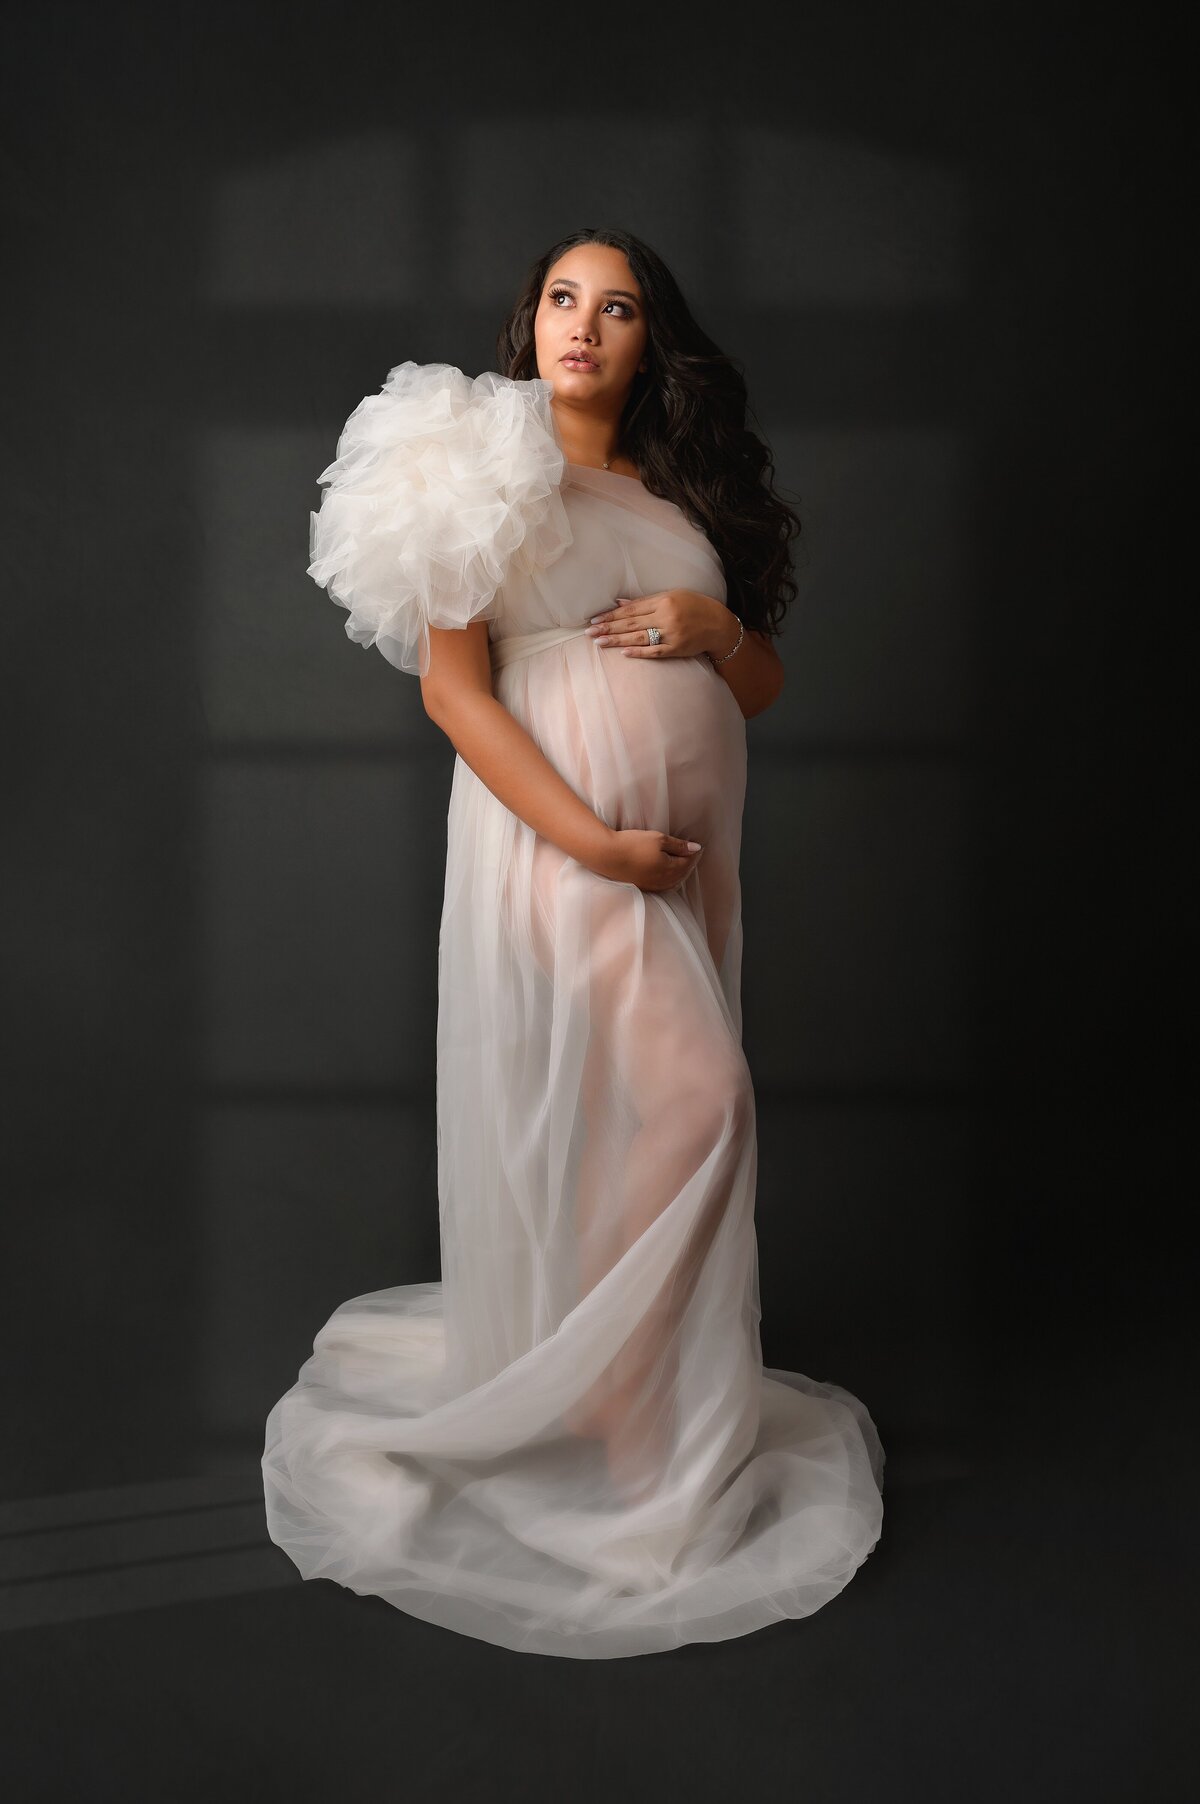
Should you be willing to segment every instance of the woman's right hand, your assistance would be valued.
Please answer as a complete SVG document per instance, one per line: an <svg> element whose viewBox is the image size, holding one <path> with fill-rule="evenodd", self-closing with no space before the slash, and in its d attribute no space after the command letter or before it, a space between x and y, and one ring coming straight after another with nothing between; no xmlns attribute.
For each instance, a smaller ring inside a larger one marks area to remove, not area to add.
<svg viewBox="0 0 1200 1804"><path fill-rule="evenodd" d="M632 883L642 890L653 891L670 890L683 881L695 867L703 848L696 843L656 830L632 829L613 829L607 848L601 859L592 867L597 873L614 881Z"/></svg>

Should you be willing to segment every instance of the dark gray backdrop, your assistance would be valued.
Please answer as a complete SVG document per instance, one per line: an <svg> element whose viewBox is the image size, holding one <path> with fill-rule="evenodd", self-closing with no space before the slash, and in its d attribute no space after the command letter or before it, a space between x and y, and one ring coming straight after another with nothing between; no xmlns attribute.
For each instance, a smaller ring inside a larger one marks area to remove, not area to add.
<svg viewBox="0 0 1200 1804"><path fill-rule="evenodd" d="M1014 1449L1011 1479L1036 1524L1040 1484L1065 1444L1126 1474L1165 1457L1145 1414L1175 1369L1168 1241L1179 1089L1169 1025L1179 904L1161 869L1158 835L1180 795L1154 628L1164 447L1143 365L1160 323L1151 266L1163 220L1151 172L1176 153L1162 46L1147 23L1121 41L1067 10L815 6L793 15L523 13L466 31L415 8L43 9L13 20L5 110L9 198L7 523L13 823L7 839L12 1038L4 1493L13 1534L121 1513L140 1524L124 1542L33 1565L24 1621L67 1622L153 1601L137 1574L166 1511L236 1511L202 1569L167 1538L154 1584L204 1598L288 1581L260 1537L253 1487L264 1417L339 1300L437 1273L434 1059L436 944L452 749L422 713L417 683L344 639L343 616L307 578L307 515L345 414L403 358L493 368L493 338L528 261L565 230L612 221L646 236L670 261L703 325L744 364L757 415L806 523L781 702L752 723L744 863L746 1045L760 1104L759 1230L765 1358L854 1388L880 1422L899 1525L907 1482L930 1497Z"/></svg>

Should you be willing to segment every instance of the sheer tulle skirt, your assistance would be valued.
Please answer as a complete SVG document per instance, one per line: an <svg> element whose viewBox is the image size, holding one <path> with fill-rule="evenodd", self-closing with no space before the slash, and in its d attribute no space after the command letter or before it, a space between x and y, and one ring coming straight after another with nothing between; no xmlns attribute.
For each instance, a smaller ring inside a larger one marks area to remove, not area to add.
<svg viewBox="0 0 1200 1804"><path fill-rule="evenodd" d="M739 855L746 752L744 721L729 689L704 658L639 662L574 637L497 671L496 692L599 815L615 826L655 826L701 841L705 851L685 884L657 894L594 876L507 811L460 758L454 766L439 954L438 1151L442 1281L378 1291L343 1304L321 1330L297 1382L270 1412L263 1463L270 1532L306 1577L324 1576L433 1622L515 1649L580 1657L620 1657L729 1636L817 1610L845 1586L881 1534L883 1451L866 1407L841 1387L762 1367L755 1203L757 1151L753 1085L741 1044Z"/></svg>

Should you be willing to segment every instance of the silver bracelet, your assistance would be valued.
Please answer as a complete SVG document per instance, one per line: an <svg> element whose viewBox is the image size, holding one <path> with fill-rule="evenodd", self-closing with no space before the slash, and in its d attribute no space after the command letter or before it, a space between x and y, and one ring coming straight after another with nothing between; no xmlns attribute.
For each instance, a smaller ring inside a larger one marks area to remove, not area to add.
<svg viewBox="0 0 1200 1804"><path fill-rule="evenodd" d="M718 658L714 658L710 652L708 655L711 662L715 665L725 661L734 655L741 645L744 632L744 625L739 619L739 634L738 639L733 648L727 653Z"/></svg>

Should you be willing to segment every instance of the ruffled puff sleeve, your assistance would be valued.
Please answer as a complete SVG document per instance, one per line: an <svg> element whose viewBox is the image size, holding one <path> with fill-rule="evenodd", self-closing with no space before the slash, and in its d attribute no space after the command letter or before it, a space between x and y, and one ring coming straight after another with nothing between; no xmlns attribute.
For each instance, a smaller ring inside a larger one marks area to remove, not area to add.
<svg viewBox="0 0 1200 1804"><path fill-rule="evenodd" d="M346 635L364 646L375 646L398 669L423 676L429 667L429 628L463 628L473 620L498 618L501 586L515 572L530 573L553 562L573 539L560 485L567 462L553 425L550 381L510 379L489 371L471 379L453 365L404 362L390 371L380 393L365 397L347 419L333 460L316 479L325 489L318 511L310 513L308 574L347 612Z"/></svg>

